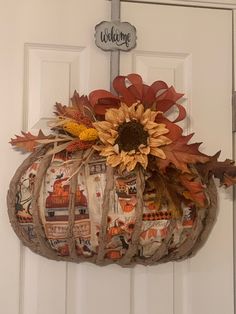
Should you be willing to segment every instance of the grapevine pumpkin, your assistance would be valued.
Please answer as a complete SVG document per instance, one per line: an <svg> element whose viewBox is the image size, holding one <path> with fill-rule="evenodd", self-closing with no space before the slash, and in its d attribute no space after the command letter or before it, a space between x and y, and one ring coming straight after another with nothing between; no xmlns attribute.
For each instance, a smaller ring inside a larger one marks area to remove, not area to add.
<svg viewBox="0 0 236 314"><path fill-rule="evenodd" d="M137 263L148 265L175 260L180 260L193 255L205 242L217 217L217 197L213 177L219 178L222 185L229 186L235 183L236 170L231 160L218 161L219 153L211 157L200 152L198 143L189 144L192 135L183 135L183 131L177 123L186 117L185 109L177 102L183 95L178 93L162 81L156 81L150 86L144 84L140 76L136 74L126 76L119 76L113 82L118 95L102 90L93 91L88 97L80 96L75 92L70 105L66 106L56 103L56 117L51 122L52 134L46 136L40 131L38 135L23 133L10 141L12 145L32 152L19 168L11 181L8 196L8 210L11 223L16 233L23 243L36 253L51 259L76 262L87 261L101 265L116 263L125 266ZM172 122L167 114L173 108L177 108L178 117Z"/></svg>

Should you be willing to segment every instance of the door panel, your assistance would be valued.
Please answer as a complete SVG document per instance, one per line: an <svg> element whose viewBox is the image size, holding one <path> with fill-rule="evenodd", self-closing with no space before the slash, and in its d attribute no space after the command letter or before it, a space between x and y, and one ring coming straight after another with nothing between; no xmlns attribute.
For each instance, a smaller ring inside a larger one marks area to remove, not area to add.
<svg viewBox="0 0 236 314"><path fill-rule="evenodd" d="M230 11L209 9L174 7L157 5L122 3L122 20L128 21L137 28L138 41L136 49L130 52L121 54L121 74L136 72L141 74L145 82L150 83L158 79L163 80L185 94L183 103L190 118L191 124L188 119L183 126L186 133L195 131L194 141L203 141L202 150L207 153L213 154L222 148L222 161L226 156L230 157L232 153L231 103L232 81L232 44L231 39L232 17ZM233 313L233 261L232 250L233 246L232 223L232 191L221 190L219 194L219 213L218 220L206 244L195 257L183 262L147 268L145 275L142 269L136 268L134 280L134 313L139 313L140 301L140 296L144 283L150 293L144 298L148 314L156 313L158 308L162 309L159 313L174 314L223 313L221 312ZM141 276L142 280L138 280Z"/></svg>

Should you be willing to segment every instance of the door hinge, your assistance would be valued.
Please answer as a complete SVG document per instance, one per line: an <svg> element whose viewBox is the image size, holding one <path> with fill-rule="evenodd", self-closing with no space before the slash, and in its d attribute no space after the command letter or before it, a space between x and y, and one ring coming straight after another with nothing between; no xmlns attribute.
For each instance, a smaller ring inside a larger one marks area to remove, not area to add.
<svg viewBox="0 0 236 314"><path fill-rule="evenodd" d="M232 95L232 132L236 132L236 91L234 91Z"/></svg>

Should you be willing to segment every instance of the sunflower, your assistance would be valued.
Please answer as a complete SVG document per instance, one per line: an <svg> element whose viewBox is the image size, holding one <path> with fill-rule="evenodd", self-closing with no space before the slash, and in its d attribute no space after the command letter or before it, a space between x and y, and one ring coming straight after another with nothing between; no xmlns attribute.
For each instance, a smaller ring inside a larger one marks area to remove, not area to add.
<svg viewBox="0 0 236 314"><path fill-rule="evenodd" d="M167 158L164 152L161 148L161 146L171 143L171 140L163 135L169 132L169 131L164 124L155 122L156 116L162 113L149 109L145 110L143 105L139 103L134 104L129 107L125 104L122 103L119 109L110 108L105 115L105 121L92 123L98 132L98 136L102 144L93 146L96 150L100 151L100 155L106 157L109 165L113 167L119 166L121 171L132 171L139 162L146 170L148 163L148 156L149 154L162 159Z"/></svg>

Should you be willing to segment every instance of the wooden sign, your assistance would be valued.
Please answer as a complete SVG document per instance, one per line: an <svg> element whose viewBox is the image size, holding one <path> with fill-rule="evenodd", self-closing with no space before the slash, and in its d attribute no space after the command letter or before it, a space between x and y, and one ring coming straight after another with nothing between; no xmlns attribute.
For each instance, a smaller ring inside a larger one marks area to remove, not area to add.
<svg viewBox="0 0 236 314"><path fill-rule="evenodd" d="M136 28L127 22L118 22L120 21L110 22L104 21L94 27L96 31L95 36L95 42L97 46L103 50L108 51L120 50L124 51L128 51L132 49L136 46Z"/></svg>

